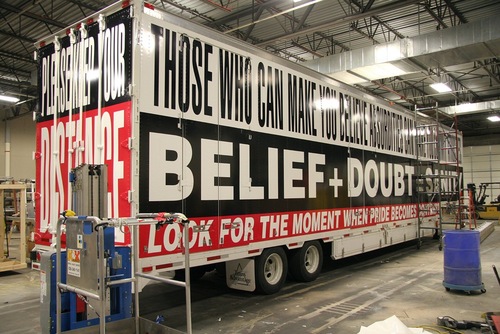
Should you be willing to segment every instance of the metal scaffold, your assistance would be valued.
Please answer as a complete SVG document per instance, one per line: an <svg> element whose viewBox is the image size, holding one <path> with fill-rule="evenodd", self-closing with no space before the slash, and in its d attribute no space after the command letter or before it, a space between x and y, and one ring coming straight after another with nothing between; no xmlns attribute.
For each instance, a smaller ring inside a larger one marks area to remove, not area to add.
<svg viewBox="0 0 500 334"><path fill-rule="evenodd" d="M439 240L439 249L443 249L442 238L443 226L447 224L455 225L455 228L463 228L465 219L463 215L464 209L461 192L463 179L461 170L462 158L462 139L457 128L456 116L453 126L449 128L443 125L439 119L439 110L436 102L435 106L423 108L415 107L416 129L416 166L415 170L416 180L417 211L418 225L418 248L422 242L421 238L426 235L426 231L433 231L433 237Z"/></svg>

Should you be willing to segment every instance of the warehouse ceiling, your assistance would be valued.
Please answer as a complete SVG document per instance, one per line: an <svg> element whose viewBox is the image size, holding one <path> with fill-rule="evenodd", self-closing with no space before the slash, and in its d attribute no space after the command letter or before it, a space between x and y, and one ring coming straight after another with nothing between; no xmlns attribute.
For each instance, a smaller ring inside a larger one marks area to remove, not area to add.
<svg viewBox="0 0 500 334"><path fill-rule="evenodd" d="M279 56L312 68L391 102L412 110L438 106L440 120L448 125L457 125L464 134L466 145L500 144L500 124L489 121L485 117L500 113L500 24L496 23L500 15L500 0L311 0L153 0L153 5L233 36ZM9 119L31 113L36 107L36 65L34 58L35 42L57 32L115 2L107 0L1 0L0 5L0 94L19 97L21 101L16 104L0 101L0 118ZM439 93L429 86L434 83L445 83L452 91Z"/></svg>

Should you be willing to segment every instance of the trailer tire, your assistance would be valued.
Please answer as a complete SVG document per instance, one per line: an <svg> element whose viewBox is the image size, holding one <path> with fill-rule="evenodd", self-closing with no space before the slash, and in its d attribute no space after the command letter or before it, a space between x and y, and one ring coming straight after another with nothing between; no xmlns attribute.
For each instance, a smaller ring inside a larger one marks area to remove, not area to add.
<svg viewBox="0 0 500 334"><path fill-rule="evenodd" d="M279 291L283 286L286 279L288 268L288 263L286 254L283 248L277 247L264 250L261 255L257 256L255 259L255 272L256 290L261 293L266 294L273 294Z"/></svg>
<svg viewBox="0 0 500 334"><path fill-rule="evenodd" d="M307 282L314 281L318 277L321 272L323 263L323 251L321 245L318 241L308 241L301 248L294 251L290 254L289 263L289 267L290 273L295 280L302 282Z"/></svg>

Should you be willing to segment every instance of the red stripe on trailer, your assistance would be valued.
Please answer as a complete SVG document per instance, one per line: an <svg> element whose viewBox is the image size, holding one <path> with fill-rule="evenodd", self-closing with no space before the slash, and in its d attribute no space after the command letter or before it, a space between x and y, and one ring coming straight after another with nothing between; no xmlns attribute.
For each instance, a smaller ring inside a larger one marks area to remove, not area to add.
<svg viewBox="0 0 500 334"><path fill-rule="evenodd" d="M349 234L344 234L343 237L349 237L351 235Z"/></svg>
<svg viewBox="0 0 500 334"><path fill-rule="evenodd" d="M173 266L172 262L167 264L158 265L157 264L156 269L160 269L169 268Z"/></svg>
<svg viewBox="0 0 500 334"><path fill-rule="evenodd" d="M290 242L289 247L294 247L298 245L298 243L296 242L295 243L291 243Z"/></svg>
<svg viewBox="0 0 500 334"><path fill-rule="evenodd" d="M148 266L150 267L146 267L142 268L142 272L150 272L154 269L153 268L152 266Z"/></svg>
<svg viewBox="0 0 500 334"><path fill-rule="evenodd" d="M253 254L261 252L260 251L260 249L254 249L256 250L252 250L248 251L248 254Z"/></svg>
<svg viewBox="0 0 500 334"><path fill-rule="evenodd" d="M154 10L155 8L152 4L146 3L145 2L144 7L145 7L149 9Z"/></svg>
<svg viewBox="0 0 500 334"><path fill-rule="evenodd" d="M211 256L213 257L209 257L208 256L207 261L212 261L216 260L221 259L221 256Z"/></svg>

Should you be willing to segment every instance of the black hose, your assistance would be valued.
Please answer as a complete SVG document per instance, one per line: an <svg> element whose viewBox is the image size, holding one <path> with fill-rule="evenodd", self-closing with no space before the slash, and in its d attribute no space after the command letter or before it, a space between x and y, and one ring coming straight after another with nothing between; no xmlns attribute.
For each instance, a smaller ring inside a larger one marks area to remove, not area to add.
<svg viewBox="0 0 500 334"><path fill-rule="evenodd" d="M98 228L103 227L104 230L107 226L108 228L109 223L105 222L106 223L100 223L96 225L95 225L94 229L97 233L98 229Z"/></svg>

